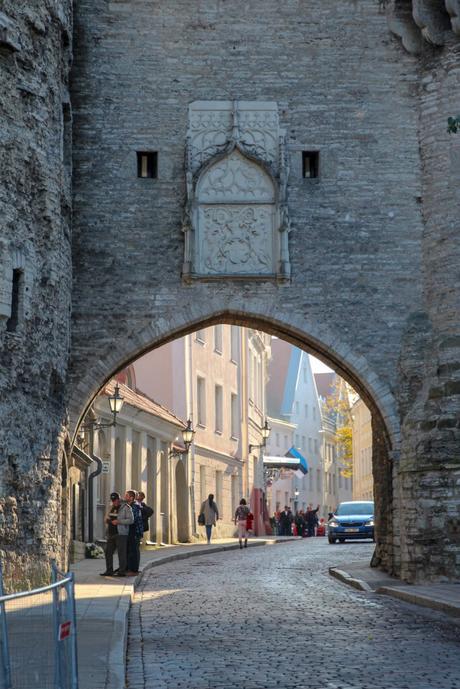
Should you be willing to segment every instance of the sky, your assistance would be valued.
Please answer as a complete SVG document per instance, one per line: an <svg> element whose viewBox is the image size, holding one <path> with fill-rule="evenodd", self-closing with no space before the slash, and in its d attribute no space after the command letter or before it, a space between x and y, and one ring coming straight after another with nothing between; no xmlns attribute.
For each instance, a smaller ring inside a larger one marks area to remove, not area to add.
<svg viewBox="0 0 460 689"><path fill-rule="evenodd" d="M322 362L311 355L309 355L311 365L313 373L319 373L328 372L332 371L332 369Z"/></svg>

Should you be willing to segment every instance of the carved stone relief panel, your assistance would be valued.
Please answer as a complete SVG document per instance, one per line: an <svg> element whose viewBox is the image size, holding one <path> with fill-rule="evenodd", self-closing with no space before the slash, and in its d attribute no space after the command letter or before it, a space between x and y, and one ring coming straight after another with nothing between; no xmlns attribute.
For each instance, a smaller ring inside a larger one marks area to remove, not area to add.
<svg viewBox="0 0 460 689"><path fill-rule="evenodd" d="M279 127L278 109L276 103L256 102L201 102L190 105L186 163L187 199L184 218L185 256L183 273L184 279L230 277L289 279L288 239L289 223L287 205L287 179L288 171L284 143L284 133Z"/></svg>

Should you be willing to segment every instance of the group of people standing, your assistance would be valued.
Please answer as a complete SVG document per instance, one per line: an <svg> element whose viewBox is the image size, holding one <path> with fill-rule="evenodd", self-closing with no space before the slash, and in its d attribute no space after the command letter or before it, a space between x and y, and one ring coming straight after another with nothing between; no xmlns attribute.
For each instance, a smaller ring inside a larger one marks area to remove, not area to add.
<svg viewBox="0 0 460 689"><path fill-rule="evenodd" d="M242 498L239 505L235 511L234 522L238 529L238 536L240 549L247 546L249 534L252 532L254 518L245 499ZM212 528L216 526L219 515L217 504L215 503L213 494L209 494L208 498L202 503L198 517L198 524L205 526L207 541L208 545L211 542Z"/></svg>
<svg viewBox="0 0 460 689"><path fill-rule="evenodd" d="M114 492L110 494L111 506L104 520L107 526L107 539L105 552L106 570L100 576L115 576L119 577L134 576L139 573L140 557L140 546L144 534L149 528L148 522L154 510L145 503L145 493L132 490L127 490L122 500L120 493ZM118 569L114 570L113 556L117 550L119 565Z"/></svg>
<svg viewBox="0 0 460 689"><path fill-rule="evenodd" d="M293 533L293 526L295 525L298 536L307 537L315 536L319 521L318 514L320 507L319 504L315 510L310 503L306 511L301 510L297 511L293 514L289 507L285 506L283 511L276 511L271 520L272 527L276 535L285 536L291 536Z"/></svg>

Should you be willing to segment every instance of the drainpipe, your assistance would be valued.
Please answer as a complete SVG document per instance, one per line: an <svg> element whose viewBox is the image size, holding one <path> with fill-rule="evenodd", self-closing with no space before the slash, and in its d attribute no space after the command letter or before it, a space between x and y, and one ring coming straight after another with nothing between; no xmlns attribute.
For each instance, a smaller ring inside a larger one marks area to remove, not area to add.
<svg viewBox="0 0 460 689"><path fill-rule="evenodd" d="M93 542L94 528L94 515L93 511L94 489L94 480L97 476L101 474L103 465L102 460L92 452L91 458L98 464L96 470L91 473L88 478L88 510L90 517L88 524L88 536L89 542Z"/></svg>

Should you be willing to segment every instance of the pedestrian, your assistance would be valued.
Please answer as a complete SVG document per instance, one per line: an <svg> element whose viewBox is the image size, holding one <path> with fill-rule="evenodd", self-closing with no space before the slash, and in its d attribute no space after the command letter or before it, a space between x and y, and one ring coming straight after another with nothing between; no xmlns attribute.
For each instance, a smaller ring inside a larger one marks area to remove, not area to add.
<svg viewBox="0 0 460 689"><path fill-rule="evenodd" d="M304 530L305 526L304 516L303 515L303 511L299 511L301 512L296 512L295 521L296 526L297 530L297 536L303 537Z"/></svg>
<svg viewBox="0 0 460 689"><path fill-rule="evenodd" d="M290 536L292 533L292 522L293 520L292 513L288 506L285 506L283 511L280 514L280 536Z"/></svg>
<svg viewBox="0 0 460 689"><path fill-rule="evenodd" d="M317 505L317 507L314 511L311 504L307 508L306 516L307 532L309 537L315 536L315 528L318 522L317 514L320 508L320 505Z"/></svg>
<svg viewBox="0 0 460 689"><path fill-rule="evenodd" d="M143 533L147 532L149 529L149 518L154 514L154 510L149 506L145 503L145 493L139 491L137 495L137 500L141 508L143 524Z"/></svg>
<svg viewBox="0 0 460 689"><path fill-rule="evenodd" d="M143 535L143 523L141 506L136 499L136 491L132 490L127 490L124 498L131 508L133 515L133 522L129 527L127 551L128 565L128 569L127 576L134 576L139 573L140 557L140 545Z"/></svg>
<svg viewBox="0 0 460 689"><path fill-rule="evenodd" d="M127 566L127 557L128 537L130 525L134 523L134 516L131 508L126 502L121 500L120 496L116 491L110 494L111 506L105 520L107 527L107 542L105 551L106 567L106 571L100 576L117 576L122 577L126 576ZM116 549L119 562L118 572L114 573L113 564L113 555Z"/></svg>
<svg viewBox="0 0 460 689"><path fill-rule="evenodd" d="M243 547L243 538L244 540L244 547L247 548L248 534L248 517L250 513L250 509L247 505L246 500L242 498L235 512L234 521L238 528L238 532L239 544L241 550Z"/></svg>
<svg viewBox="0 0 460 689"><path fill-rule="evenodd" d="M214 495L209 493L208 499L203 502L201 506L200 515L203 515L204 523L206 531L207 543L209 545L211 541L212 527L217 525L215 524L219 518L218 508L214 500Z"/></svg>

